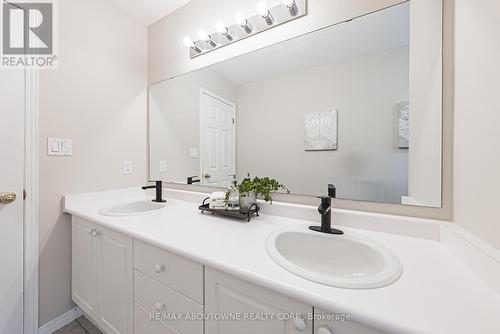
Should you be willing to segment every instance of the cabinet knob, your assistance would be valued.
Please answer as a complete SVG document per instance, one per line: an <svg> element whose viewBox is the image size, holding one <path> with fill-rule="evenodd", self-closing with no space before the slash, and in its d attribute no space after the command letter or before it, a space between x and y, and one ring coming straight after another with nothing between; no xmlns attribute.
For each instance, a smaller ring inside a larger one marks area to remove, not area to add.
<svg viewBox="0 0 500 334"><path fill-rule="evenodd" d="M305 331L306 327L306 323L304 319L301 317L293 320L293 325L296 330L300 332L301 332Z"/></svg>
<svg viewBox="0 0 500 334"><path fill-rule="evenodd" d="M334 334L332 330L329 327L325 326L320 326L322 327L318 328L317 334Z"/></svg>
<svg viewBox="0 0 500 334"><path fill-rule="evenodd" d="M156 264L154 269L156 273L160 273L164 271L165 267L163 264Z"/></svg>
<svg viewBox="0 0 500 334"><path fill-rule="evenodd" d="M99 233L96 229L92 229L89 233L92 237L95 237L99 235Z"/></svg>
<svg viewBox="0 0 500 334"><path fill-rule="evenodd" d="M165 306L165 302L161 302L159 301L155 303L155 308L157 311L161 311Z"/></svg>

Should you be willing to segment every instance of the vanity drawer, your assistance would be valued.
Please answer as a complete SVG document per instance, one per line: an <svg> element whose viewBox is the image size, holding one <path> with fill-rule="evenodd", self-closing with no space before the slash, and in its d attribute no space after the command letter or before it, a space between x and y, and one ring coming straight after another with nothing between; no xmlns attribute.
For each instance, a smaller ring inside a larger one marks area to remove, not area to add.
<svg viewBox="0 0 500 334"><path fill-rule="evenodd" d="M151 319L150 312L146 310L142 307L136 303L134 305L134 333L141 334L182 334L177 331L163 322L155 319L155 320Z"/></svg>
<svg viewBox="0 0 500 334"><path fill-rule="evenodd" d="M203 278L204 274L202 265L158 248L139 241L134 241L134 267L142 272L173 289L185 295L203 305Z"/></svg>
<svg viewBox="0 0 500 334"><path fill-rule="evenodd" d="M203 313L203 306L175 291L152 279L138 271L134 271L134 300L148 311L154 313L158 313L158 316L164 316L161 321L163 321L183 334L203 334L203 321L169 319L165 316L180 314L183 319L185 315L193 314L198 315Z"/></svg>

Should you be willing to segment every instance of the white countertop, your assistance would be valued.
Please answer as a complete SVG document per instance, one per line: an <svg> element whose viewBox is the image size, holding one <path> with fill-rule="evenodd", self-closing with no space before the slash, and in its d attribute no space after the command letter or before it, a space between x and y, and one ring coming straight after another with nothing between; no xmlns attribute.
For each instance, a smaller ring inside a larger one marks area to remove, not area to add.
<svg viewBox="0 0 500 334"><path fill-rule="evenodd" d="M453 334L468 333L495 334L500 333L500 296L489 288L439 241L349 228L344 228L345 232L355 231L384 245L398 256L403 265L403 276L391 286L370 290L350 290L326 286L303 279L288 272L269 258L265 249L265 240L270 233L278 229L287 228L307 229L312 222L268 215L253 218L250 223L200 213L197 203L171 199L166 204L168 210L157 214L128 217L108 217L101 215L98 211L117 203L153 198L140 191L124 190L65 196L65 212L72 214L186 257L205 265L278 292L329 312L346 313L351 315L351 320L392 333L420 333Z"/></svg>

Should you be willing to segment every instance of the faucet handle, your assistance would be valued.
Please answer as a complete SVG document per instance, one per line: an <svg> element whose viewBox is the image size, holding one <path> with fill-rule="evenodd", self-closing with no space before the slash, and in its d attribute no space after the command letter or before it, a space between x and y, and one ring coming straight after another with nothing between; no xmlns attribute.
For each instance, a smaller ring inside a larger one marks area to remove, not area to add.
<svg viewBox="0 0 500 334"><path fill-rule="evenodd" d="M331 205L332 199L332 197L328 196L317 196L317 198L321 199L321 204L324 205Z"/></svg>

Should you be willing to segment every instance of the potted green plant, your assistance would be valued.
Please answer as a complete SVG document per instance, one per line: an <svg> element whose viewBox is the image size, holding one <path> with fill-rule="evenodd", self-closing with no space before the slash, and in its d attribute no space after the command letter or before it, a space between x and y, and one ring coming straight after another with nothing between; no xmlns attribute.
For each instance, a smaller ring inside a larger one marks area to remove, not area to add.
<svg viewBox="0 0 500 334"><path fill-rule="evenodd" d="M243 179L241 183L236 186L236 188L240 195L240 207L247 207L256 202L258 196L262 197L266 202L272 204L272 193L276 192L280 190L288 190L285 186L278 181L274 179L267 177L261 178L257 177L252 178L254 179L248 178Z"/></svg>

